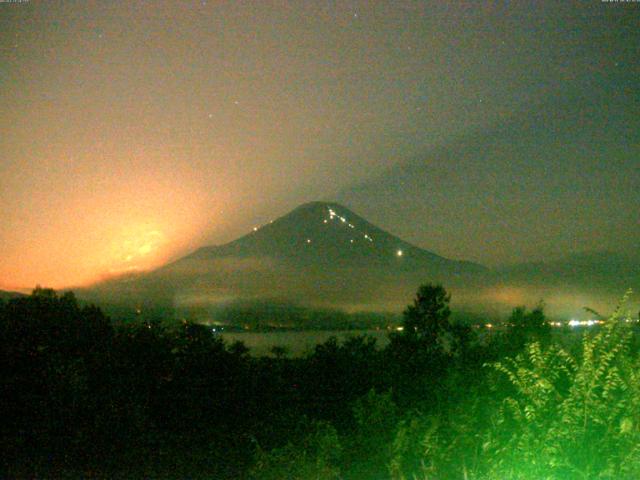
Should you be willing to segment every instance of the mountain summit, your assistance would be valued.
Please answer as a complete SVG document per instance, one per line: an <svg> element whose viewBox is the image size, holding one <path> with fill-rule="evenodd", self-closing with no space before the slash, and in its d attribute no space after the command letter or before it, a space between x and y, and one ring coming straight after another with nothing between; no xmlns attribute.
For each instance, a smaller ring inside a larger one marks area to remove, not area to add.
<svg viewBox="0 0 640 480"><path fill-rule="evenodd" d="M342 205L330 202L312 202L301 205L285 215L254 229L246 235L226 244L203 247L188 255L156 270L122 282L113 281L100 287L112 298L162 298L173 305L193 304L210 305L233 301L265 299L337 307L372 308L395 301L394 308L405 303L418 284L428 281L453 283L467 279L485 271L484 267L470 262L451 260L413 245L374 225Z"/></svg>
<svg viewBox="0 0 640 480"><path fill-rule="evenodd" d="M254 257L268 257L288 264L302 267L323 266L330 269L344 267L365 267L382 266L400 269L433 268L459 271L483 269L478 265L450 260L415 246L377 227L340 204L325 202L311 202L302 205L276 220L255 228L252 232L236 240L221 246L204 247L185 258L192 260L231 257L245 258Z"/></svg>
<svg viewBox="0 0 640 480"><path fill-rule="evenodd" d="M491 311L504 306L506 312L516 304L533 303L541 298L562 303L562 311L556 305L554 311L573 315L587 303L600 309L605 302L592 292L604 293L615 302L624 290L638 282L637 261L618 259L610 254L586 255L557 262L528 263L507 268L490 270L471 262L452 260L413 245L374 225L344 206L333 202L312 202L301 205L283 216L253 229L248 234L223 245L203 247L188 255L153 271L103 282L83 292L84 299L137 311L149 311L158 305L204 319L210 319L213 311L231 305L259 302L370 311L400 311L412 297L417 287L427 282L442 283L452 292L458 305L465 304L468 308ZM566 307L568 297L575 300Z"/></svg>

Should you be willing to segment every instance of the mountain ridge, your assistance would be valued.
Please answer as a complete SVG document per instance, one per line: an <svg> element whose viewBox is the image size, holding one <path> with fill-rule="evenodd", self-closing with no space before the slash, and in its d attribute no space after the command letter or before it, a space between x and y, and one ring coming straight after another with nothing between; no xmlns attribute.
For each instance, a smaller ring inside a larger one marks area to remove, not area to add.
<svg viewBox="0 0 640 480"><path fill-rule="evenodd" d="M256 227L250 232L224 244L204 246L176 260L151 271L103 282L85 291L93 301L100 302L107 298L117 303L140 306L149 309L156 305L183 311L211 312L212 308L245 302L268 301L318 308L336 308L351 311L400 311L412 297L419 285L428 282L444 284L453 294L456 303L481 311L505 310L545 298L557 310L565 304L569 305L564 311L574 311L582 301L599 307L623 294L626 289L639 283L637 262L625 265L619 257L603 253L567 256L564 261L530 262L508 267L487 268L472 262L450 259L411 244L375 225L340 203L317 201L303 204L272 221Z"/></svg>
<svg viewBox="0 0 640 480"><path fill-rule="evenodd" d="M394 302L394 309L408 297L418 284L430 281L451 284L488 272L485 267L474 263L449 259L409 243L371 223L348 208L335 202L314 201L306 203L226 244L204 246L176 260L149 272L97 284L89 293L96 301L105 296L116 302L143 304L159 303L181 307L187 305L213 305L246 300L270 299L274 301L294 302L316 307L376 309L378 305Z"/></svg>
<svg viewBox="0 0 640 480"><path fill-rule="evenodd" d="M378 263L391 263L396 256L395 262L416 260L420 262L431 262L443 265L469 267L480 270L487 270L482 266L473 262L449 259L405 241L368 221L348 208L336 202L313 201L302 204L275 220L254 229L252 232L222 245L204 246L173 263L186 259L206 258L213 256L233 256L246 257L267 252L271 256L282 259L299 260L303 263L311 259L317 261L323 258L345 264L357 262L367 255L370 262L374 260ZM332 238L325 237L328 231ZM320 245L321 251L317 250Z"/></svg>
<svg viewBox="0 0 640 480"><path fill-rule="evenodd" d="M26 296L26 294L20 292L14 291L0 290L0 300L6 301L10 300L14 298L18 298Z"/></svg>

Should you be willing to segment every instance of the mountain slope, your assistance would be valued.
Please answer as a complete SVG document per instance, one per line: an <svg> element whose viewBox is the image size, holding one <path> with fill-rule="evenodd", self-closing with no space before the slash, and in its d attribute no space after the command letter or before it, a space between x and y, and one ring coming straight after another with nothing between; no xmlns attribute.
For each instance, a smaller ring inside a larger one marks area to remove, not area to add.
<svg viewBox="0 0 640 480"><path fill-rule="evenodd" d="M147 274L103 283L92 290L96 301L100 295L121 302L148 303L150 298L156 303L181 307L190 306L209 307L235 301L264 299L327 307L376 309L391 302L395 310L404 304L419 284L428 281L439 281L451 284L469 279L486 271L484 267L473 263L448 259L410 244L370 223L345 207L335 203L312 202L300 206L289 213L227 244L200 248L191 254Z"/></svg>
<svg viewBox="0 0 640 480"><path fill-rule="evenodd" d="M25 294L17 292L0 290L0 300L1 300L7 301L13 298L21 297L25 296Z"/></svg>
<svg viewBox="0 0 640 480"><path fill-rule="evenodd" d="M251 233L225 245L202 248L181 260L205 259L227 257L248 258L265 256L283 261L296 266L309 267L315 264L327 267L336 266L382 266L403 269L421 267L448 269L455 271L480 271L484 268L473 263L450 260L412 245L370 223L345 207L335 203L311 202L300 206L281 218L256 229Z"/></svg>
<svg viewBox="0 0 640 480"><path fill-rule="evenodd" d="M440 282L452 293L455 305L471 310L506 313L516 305L532 305L544 298L551 314L573 315L585 305L606 309L615 304L628 287L637 287L640 278L637 260L610 253L572 255L564 260L522 264L492 271L471 262L451 260L410 244L374 225L345 207L335 203L314 202L302 205L285 215L256 229L248 234L224 245L204 247L154 271L104 282L83 293L83 297L96 303L119 305L137 309L187 312L201 318L210 318L212 311L226 306L250 303L294 304L311 307L400 312L413 296L417 287L426 282Z"/></svg>

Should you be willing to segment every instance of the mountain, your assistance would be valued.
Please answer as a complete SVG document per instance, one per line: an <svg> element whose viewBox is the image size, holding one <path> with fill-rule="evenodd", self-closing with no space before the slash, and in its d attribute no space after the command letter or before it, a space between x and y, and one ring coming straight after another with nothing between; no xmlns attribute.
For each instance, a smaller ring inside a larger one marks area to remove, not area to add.
<svg viewBox="0 0 640 480"><path fill-rule="evenodd" d="M639 288L640 279L639 261L617 254L604 252L572 255L562 259L528 263L490 270L472 262L449 259L411 244L376 226L344 206L329 202L314 202L305 204L227 244L203 247L180 259L150 272L130 275L101 283L78 294L87 300L116 308L133 309L165 315L167 310L185 316L210 319L214 316L233 316L229 309L243 312L258 310L266 317L283 317L282 312L309 312L303 308L355 311L401 312L411 300L418 286L426 282L441 282L452 294L454 308L473 312L505 315L516 305L533 305L543 298L550 314L566 317L577 315L587 306L606 311L614 306L629 287Z"/></svg>
<svg viewBox="0 0 640 480"><path fill-rule="evenodd" d="M256 227L253 232L225 245L204 247L173 264L180 264L186 261L204 261L216 258L246 258L267 257L302 268L318 266L328 269L338 269L357 266L391 268L397 270L411 270L423 268L462 273L482 271L483 267L469 262L450 260L410 244L370 223L347 208L336 203L312 202L300 206L281 218L260 227Z"/></svg>
<svg viewBox="0 0 640 480"><path fill-rule="evenodd" d="M108 296L112 301L139 302L149 299L179 308L209 308L231 302L264 299L323 307L355 309L397 309L408 301L418 285L427 281L440 281L449 285L466 283L488 271L482 266L471 262L448 259L413 245L374 225L342 205L329 202L311 202L300 206L282 217L254 229L246 235L224 245L203 247L180 259L146 274L106 282L91 289L94 295Z"/></svg>
<svg viewBox="0 0 640 480"><path fill-rule="evenodd" d="M0 290L0 300L7 301L13 298L15 298L25 296L25 294L17 292Z"/></svg>

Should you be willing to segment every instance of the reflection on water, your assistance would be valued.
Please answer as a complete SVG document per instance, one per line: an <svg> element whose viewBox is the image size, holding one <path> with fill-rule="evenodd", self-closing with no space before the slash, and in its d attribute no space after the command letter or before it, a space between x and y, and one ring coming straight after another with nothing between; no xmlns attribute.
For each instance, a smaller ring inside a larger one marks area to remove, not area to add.
<svg viewBox="0 0 640 480"><path fill-rule="evenodd" d="M347 331L293 331L271 332L242 332L224 333L220 336L229 344L239 340L249 348L252 355L257 356L269 354L272 347L276 346L284 347L291 356L299 356L312 351L317 344L323 343L333 336L337 337L340 342L351 337L362 335L367 335L375 338L378 348L384 347L388 342L388 332L384 330L351 330Z"/></svg>

